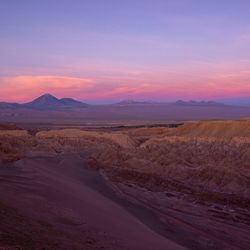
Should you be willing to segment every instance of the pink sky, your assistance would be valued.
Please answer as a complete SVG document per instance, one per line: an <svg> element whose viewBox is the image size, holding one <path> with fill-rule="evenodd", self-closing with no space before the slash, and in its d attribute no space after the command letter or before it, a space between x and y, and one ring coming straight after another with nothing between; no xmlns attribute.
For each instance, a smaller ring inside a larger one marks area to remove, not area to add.
<svg viewBox="0 0 250 250"><path fill-rule="evenodd" d="M188 100L193 99L206 100L247 96L250 91L250 84L248 84L250 77L250 71L247 66L249 62L245 61L240 64L232 63L213 63L193 62L186 65L172 65L168 67L140 67L130 68L124 65L113 67L110 65L89 65L89 67L84 67L87 77L78 77L59 74L57 75L50 74L22 75L0 77L0 83L1 87L0 98L3 101L20 102L27 102L45 93L50 93L59 97L72 97L80 100L101 101L107 101L127 99L173 101L171 100L182 99ZM81 65L71 67L80 71Z"/></svg>
<svg viewBox="0 0 250 250"><path fill-rule="evenodd" d="M177 99L214 100L244 97L250 96L250 1L242 0L233 1L227 0L211 0L207 1L189 0L107 0L103 1L97 0L86 1L80 0L65 0L59 5L57 0L29 1L13 0L9 1L1 1L0 14L0 101L26 102L45 93L50 93L59 97L72 97L83 101L100 102L110 102L125 99L172 101Z"/></svg>

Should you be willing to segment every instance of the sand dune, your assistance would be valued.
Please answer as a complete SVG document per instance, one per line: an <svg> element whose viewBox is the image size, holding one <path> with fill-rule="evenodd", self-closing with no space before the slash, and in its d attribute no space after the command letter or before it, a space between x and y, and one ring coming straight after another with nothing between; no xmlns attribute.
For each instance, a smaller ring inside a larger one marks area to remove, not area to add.
<svg viewBox="0 0 250 250"><path fill-rule="evenodd" d="M34 232L34 237L30 229L26 228L28 236L37 238L35 232L40 229L41 233L40 237L47 237L47 242L40 242L39 249L45 247L45 249L115 249L148 250L156 249L163 250L180 250L185 248L180 246L161 236L151 230L125 209L107 196L115 198L115 194L107 185L100 175L92 171L86 170L80 157L75 155L66 155L62 156L25 159L18 162L11 168L5 169L4 172L0 172L0 178L2 182L0 190L2 194L1 200L6 202L10 207L15 208L30 220L41 221L41 226L47 223L51 236L47 236L38 225L32 225ZM22 244L20 249L29 249L31 242L23 240L19 240ZM23 232L15 232L21 238L28 237ZM93 230L91 241L88 239L91 231L86 231L86 227ZM58 246L55 248L47 245L51 241ZM8 235L2 241L8 242ZM138 211L143 214L143 209ZM36 241L31 244L37 245ZM0 249L1 247L1 237L0 239ZM4 195L2 192L5 189Z"/></svg>

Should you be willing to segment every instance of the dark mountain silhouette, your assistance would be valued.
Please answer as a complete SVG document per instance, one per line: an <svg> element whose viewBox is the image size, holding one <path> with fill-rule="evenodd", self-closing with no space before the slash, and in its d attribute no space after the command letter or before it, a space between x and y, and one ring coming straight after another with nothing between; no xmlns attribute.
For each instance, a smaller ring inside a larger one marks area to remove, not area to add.
<svg viewBox="0 0 250 250"><path fill-rule="evenodd" d="M64 109L80 107L87 107L88 105L79 101L75 100L71 98L65 98L59 99L54 96L50 94L45 94L28 103L22 105L23 107L37 109Z"/></svg>
<svg viewBox="0 0 250 250"><path fill-rule="evenodd" d="M184 106L225 106L225 104L213 101L187 101L179 100L177 101L173 104Z"/></svg>
<svg viewBox="0 0 250 250"><path fill-rule="evenodd" d="M62 105L59 99L50 94L45 94L41 96L28 103L24 104L25 106L29 107L38 108L42 108L52 106L60 106Z"/></svg>
<svg viewBox="0 0 250 250"><path fill-rule="evenodd" d="M23 105L16 103L12 103L4 102L0 102L0 108L5 109L19 108Z"/></svg>
<svg viewBox="0 0 250 250"><path fill-rule="evenodd" d="M224 106L225 104L213 101L196 101L190 100L192 101L187 101L179 100L175 102L165 102L147 101L142 101L128 100L124 100L120 102L119 102L113 105L124 106L143 105L155 105L153 104L160 105L169 105L188 106L205 106L203 107L210 106Z"/></svg>
<svg viewBox="0 0 250 250"><path fill-rule="evenodd" d="M88 104L83 103L72 98L62 98L61 100L60 98L60 103L64 104L65 105L75 106L73 107L77 106L88 105Z"/></svg>
<svg viewBox="0 0 250 250"><path fill-rule="evenodd" d="M250 107L227 105L211 101L185 101L181 100L176 102L167 102L135 101L123 101L117 104L103 105L90 105L71 98L64 98L60 99L50 94L45 94L28 103L22 104L14 103L0 102L0 122L33 122L37 123L41 122L46 123L72 123L76 124L81 123L100 123L105 124L110 123L114 124L116 123L120 124L137 123L161 122L192 120L215 119L238 119L243 118L245 119L250 117Z"/></svg>
<svg viewBox="0 0 250 250"><path fill-rule="evenodd" d="M144 101L128 100L123 100L119 102L114 104L115 105L121 106L126 105L141 105L154 104L158 104L158 102L150 101Z"/></svg>

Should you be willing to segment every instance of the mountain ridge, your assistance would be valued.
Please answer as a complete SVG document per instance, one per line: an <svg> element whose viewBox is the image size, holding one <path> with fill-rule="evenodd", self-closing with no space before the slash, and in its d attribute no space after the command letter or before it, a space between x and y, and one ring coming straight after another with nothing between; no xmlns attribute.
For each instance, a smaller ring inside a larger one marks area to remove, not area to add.
<svg viewBox="0 0 250 250"><path fill-rule="evenodd" d="M40 96L29 102L23 104L11 102L0 102L0 109L23 109L46 110L65 110L81 108L86 108L92 106L96 106L94 105L88 104L78 100L68 97L58 98L51 94L47 93ZM116 103L103 105L105 106L120 107L130 107L135 106L140 107L147 106L166 106L171 105L169 106L188 107L223 107L238 106L221 102L211 101L199 101L189 100L191 101L178 100L175 102L165 102L149 101L127 100L123 100ZM103 106L102 104L98 106Z"/></svg>
<svg viewBox="0 0 250 250"><path fill-rule="evenodd" d="M81 107L85 107L89 106L88 104L81 102L72 98L62 98L60 99L52 95L47 93L47 94L42 95L30 102L23 104L19 104L22 105L22 106L27 108L40 109L64 109Z"/></svg>
<svg viewBox="0 0 250 250"><path fill-rule="evenodd" d="M49 94L45 94L33 100L33 101L22 104L14 103L8 103L0 102L0 121L9 122L29 122L68 123L97 123L108 124L106 123L119 124L138 123L142 124L153 122L160 123L170 121L176 121L178 122L186 120L223 119L250 119L250 107L242 106L235 106L222 104L210 101L209 102L205 101L200 102L194 101L160 102L147 102L129 101L122 104L96 105L89 105L80 101L70 98L58 98Z"/></svg>
<svg viewBox="0 0 250 250"><path fill-rule="evenodd" d="M188 101L179 100L174 103L174 104L178 105L189 106L225 106L225 104L223 103L218 102L214 101L196 101L192 100Z"/></svg>

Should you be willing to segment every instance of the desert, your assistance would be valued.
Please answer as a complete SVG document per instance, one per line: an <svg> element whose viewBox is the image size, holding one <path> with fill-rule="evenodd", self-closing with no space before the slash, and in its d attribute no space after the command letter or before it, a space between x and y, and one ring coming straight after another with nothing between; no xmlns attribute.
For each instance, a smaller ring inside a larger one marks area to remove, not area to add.
<svg viewBox="0 0 250 250"><path fill-rule="evenodd" d="M41 129L31 133L29 130L12 128L6 131L6 124L0 132L1 142L0 146L1 210L1 231L0 245L4 249L31 249L35 248L56 249L130 249L172 249L249 249L250 215L249 211L250 197L250 174L249 170L250 154L250 120L221 120L188 122L173 128L160 127L146 128L95 129L89 130L82 128Z"/></svg>
<svg viewBox="0 0 250 250"><path fill-rule="evenodd" d="M0 0L0 250L250 250L250 14L250 0L222 0L218 1L176 0L46 0L39 1Z"/></svg>

